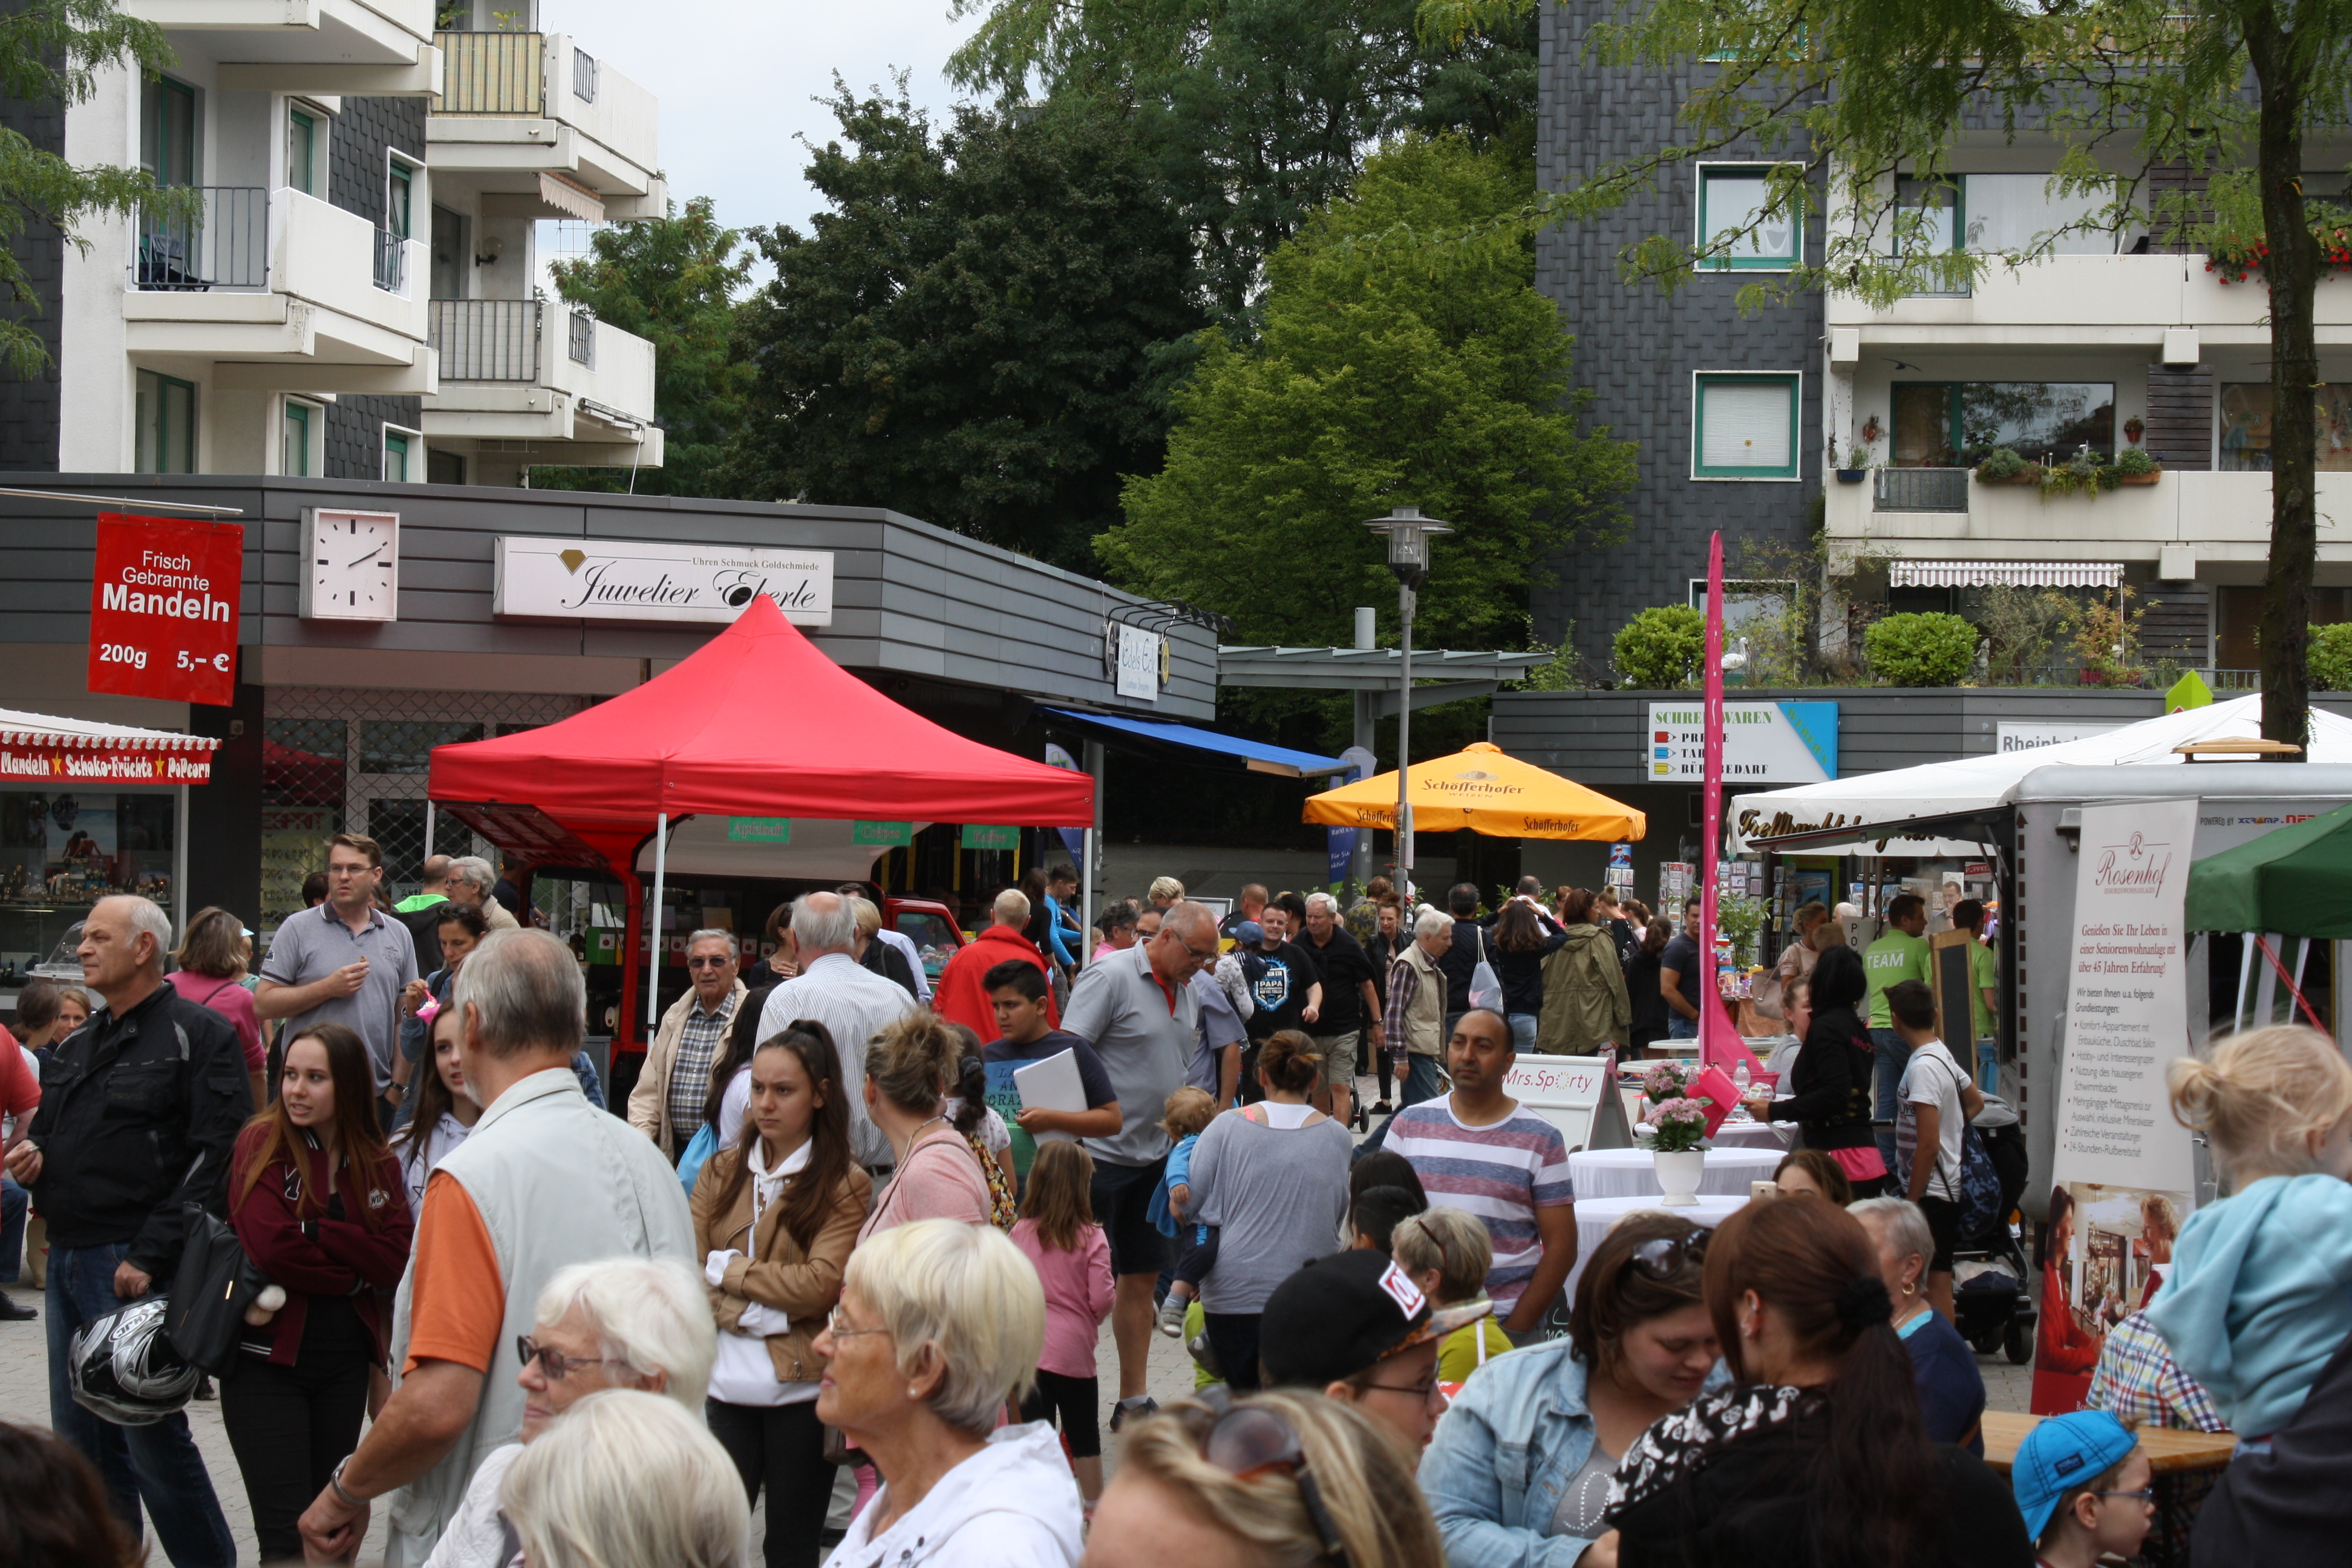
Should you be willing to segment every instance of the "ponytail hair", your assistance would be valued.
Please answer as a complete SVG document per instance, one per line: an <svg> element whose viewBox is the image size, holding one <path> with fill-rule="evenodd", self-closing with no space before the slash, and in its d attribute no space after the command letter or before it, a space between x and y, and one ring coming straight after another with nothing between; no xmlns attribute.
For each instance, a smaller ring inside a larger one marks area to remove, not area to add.
<svg viewBox="0 0 2352 1568"><path fill-rule="evenodd" d="M958 1102L951 1124L955 1131L969 1139L978 1134L989 1109L986 1102L987 1078L984 1061L974 1032L966 1026L954 1025L950 1027L961 1037L961 1053L950 1076L950 1091Z"/></svg>
<svg viewBox="0 0 2352 1568"><path fill-rule="evenodd" d="M1892 1300L1878 1273L1875 1249L1861 1221L1832 1204L1792 1201L1748 1205L1717 1227L1706 1257L1705 1295L1727 1359L1736 1378L1753 1382L1757 1371L1744 1364L1739 1314L1749 1290L1787 1324L1801 1351L1836 1369L1826 1389L1827 1438L1815 1452L1809 1487L1810 1561L1825 1568L1865 1568L1913 1561L1948 1526L1922 1421L1910 1358L1891 1324Z"/></svg>
<svg viewBox="0 0 2352 1568"><path fill-rule="evenodd" d="M1313 1040L1302 1031L1289 1029L1276 1032L1261 1046L1257 1068L1263 1084L1268 1091L1308 1092L1313 1089L1320 1075L1321 1057Z"/></svg>
<svg viewBox="0 0 2352 1568"><path fill-rule="evenodd" d="M2185 1127L2206 1133L2216 1156L2235 1188L2258 1175L2310 1173L2315 1168L2306 1139L2312 1134L2326 1134L2352 1113L2352 1068L2331 1038L2312 1027L2289 1025L2249 1030L2219 1042L2206 1058L2184 1057L2168 1065L2168 1081L2173 1115Z"/></svg>

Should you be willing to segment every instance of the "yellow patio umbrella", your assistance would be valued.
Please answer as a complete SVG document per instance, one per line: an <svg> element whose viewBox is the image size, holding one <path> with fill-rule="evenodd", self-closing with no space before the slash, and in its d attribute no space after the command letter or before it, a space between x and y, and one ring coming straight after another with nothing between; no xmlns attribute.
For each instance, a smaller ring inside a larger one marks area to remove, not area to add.
<svg viewBox="0 0 2352 1568"><path fill-rule="evenodd" d="M1510 756L1490 742L1476 742L1453 755L1412 764L1409 777L1415 833L1468 829L1490 837L1608 841L1640 839L1646 832L1645 814L1581 785ZM1398 792L1397 773L1390 772L1308 797L1301 820L1333 826L1393 828Z"/></svg>

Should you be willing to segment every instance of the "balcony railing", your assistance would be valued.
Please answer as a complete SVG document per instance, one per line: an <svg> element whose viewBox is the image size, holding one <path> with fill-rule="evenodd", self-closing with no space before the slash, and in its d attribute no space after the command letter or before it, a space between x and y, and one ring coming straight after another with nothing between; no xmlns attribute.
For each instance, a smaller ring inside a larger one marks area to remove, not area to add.
<svg viewBox="0 0 2352 1568"><path fill-rule="evenodd" d="M571 360L593 370L595 363L595 318L587 312L575 310L569 312L568 352Z"/></svg>
<svg viewBox="0 0 2352 1568"><path fill-rule="evenodd" d="M572 92L575 97L585 102L594 103L598 93L599 67L596 58L575 47L573 52Z"/></svg>
<svg viewBox="0 0 2352 1568"><path fill-rule="evenodd" d="M378 226L373 232L373 282L377 289L395 294L406 294L406 243L404 237Z"/></svg>
<svg viewBox="0 0 2352 1568"><path fill-rule="evenodd" d="M1968 512L1971 470L1961 468L1885 468L1876 470L1874 510L1881 511Z"/></svg>
<svg viewBox="0 0 2352 1568"><path fill-rule="evenodd" d="M535 300L436 300L430 301L431 334L439 359L440 377L444 382L505 382L536 384L540 375L541 303Z"/></svg>
<svg viewBox="0 0 2352 1568"><path fill-rule="evenodd" d="M258 187L194 187L203 202L201 213L190 218L142 212L133 226L130 275L132 286L142 290L207 290L216 289L262 289L267 283L268 241L268 191Z"/></svg>
<svg viewBox="0 0 2352 1568"><path fill-rule="evenodd" d="M538 117L545 112L545 79L542 55L543 35L534 32L439 32L435 38L444 56L444 93L430 105L435 114Z"/></svg>

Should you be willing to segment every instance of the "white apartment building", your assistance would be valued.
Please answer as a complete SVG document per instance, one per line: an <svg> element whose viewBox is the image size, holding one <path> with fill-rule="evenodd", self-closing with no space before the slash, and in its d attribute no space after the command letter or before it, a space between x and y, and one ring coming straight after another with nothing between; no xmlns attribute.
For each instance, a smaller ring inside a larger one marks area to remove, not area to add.
<svg viewBox="0 0 2352 1568"><path fill-rule="evenodd" d="M19 246L37 283L52 370L33 383L0 377L0 468L37 471L261 474L415 481L520 483L529 463L660 463L649 343L533 297L535 218L658 216L667 200L656 167L654 100L567 39L531 33L532 13L424 0L294 0L260 8L240 0L125 0L125 11L163 26L178 59L155 80L110 68L92 100L58 115L52 105L0 104L0 120L72 162L145 168L163 184L198 191L199 216L95 219L82 228L88 249L29 232Z"/></svg>
<svg viewBox="0 0 2352 1568"><path fill-rule="evenodd" d="M1826 298L1821 449L1843 463L1860 447L1867 474L1825 472L1825 530L1834 550L1886 560L1895 609L1947 608L1951 595L1985 582L2132 584L2144 595L2150 653L2230 674L2259 667L2253 635L2271 523L2268 296L2260 273L2226 284L2200 254L2178 254L2137 233L2068 237L2048 258L2015 268L1997 263L1966 292L1915 296L1882 311L1839 294ZM2314 615L2321 622L2352 618L2352 283L2322 280L2316 301L2320 355L2319 564ZM2080 216L2089 203L2048 194L2055 149L1990 145L1963 151L1936 223L1941 242L1981 251L2020 247ZM1994 447L2061 461L2085 443L2110 455L2138 445L2162 466L2158 480L2097 494L2043 497L2035 487L1974 483L1968 467ZM2341 191L2347 148L2313 146L2306 189Z"/></svg>

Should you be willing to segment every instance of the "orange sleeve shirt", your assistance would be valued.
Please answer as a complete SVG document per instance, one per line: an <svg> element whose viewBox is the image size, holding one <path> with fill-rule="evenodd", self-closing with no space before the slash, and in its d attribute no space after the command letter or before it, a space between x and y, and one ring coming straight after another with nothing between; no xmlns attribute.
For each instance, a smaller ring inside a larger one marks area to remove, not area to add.
<svg viewBox="0 0 2352 1568"><path fill-rule="evenodd" d="M506 1310L502 1276L493 1245L480 1215L462 1185L454 1178L436 1171L428 1183L415 1231L409 1341L402 1375L413 1373L422 1361L436 1360L462 1364L486 1375L494 1363Z"/></svg>

